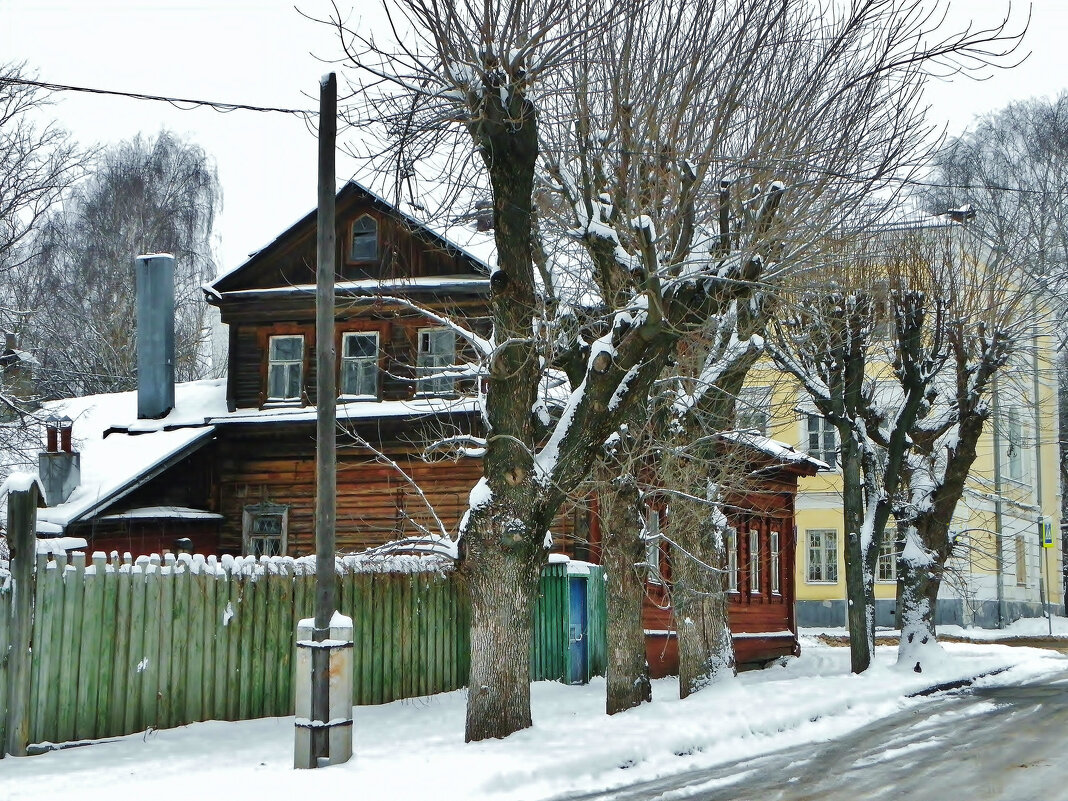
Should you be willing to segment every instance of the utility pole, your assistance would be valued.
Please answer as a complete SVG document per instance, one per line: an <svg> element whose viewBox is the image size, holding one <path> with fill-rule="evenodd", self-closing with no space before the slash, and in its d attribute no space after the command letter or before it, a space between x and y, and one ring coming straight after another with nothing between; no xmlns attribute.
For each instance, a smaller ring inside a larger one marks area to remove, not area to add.
<svg viewBox="0 0 1068 801"><path fill-rule="evenodd" d="M297 677L295 766L302 769L345 762L351 757L352 721L352 622L337 612L335 560L336 487L336 364L334 343L336 234L335 196L336 192L335 161L337 118L337 76L331 72L320 80L316 298L316 503L315 507L316 579L314 620L301 620L297 632Z"/></svg>
<svg viewBox="0 0 1068 801"><path fill-rule="evenodd" d="M996 374L992 380L992 414L993 422L992 433L994 497L994 522L996 553L997 628L1002 629L1006 625L1004 576L1005 562L1003 550L1003 509L1001 463L1001 429L999 391Z"/></svg>

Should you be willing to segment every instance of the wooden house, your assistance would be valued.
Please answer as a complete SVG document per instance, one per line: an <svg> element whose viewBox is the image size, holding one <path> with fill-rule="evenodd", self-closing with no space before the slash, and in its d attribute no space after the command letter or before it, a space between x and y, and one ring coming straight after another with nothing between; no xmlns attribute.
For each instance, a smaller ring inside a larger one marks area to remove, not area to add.
<svg viewBox="0 0 1068 801"><path fill-rule="evenodd" d="M73 419L73 437L51 437L42 461L52 480L45 482L48 507L38 513L41 533L85 537L93 550L145 553L186 548L205 553L313 554L315 392L315 215L313 211L204 291L229 331L228 377L174 387L171 406L138 418L136 392L72 400L50 410ZM357 184L349 183L337 194L337 277L334 343L338 359L337 547L352 552L412 536L453 535L481 471L481 460L461 452L428 458L427 443L478 431L477 376L461 365L474 361L463 340L441 318L460 319L477 333L487 334L491 233L464 246L411 218ZM816 470L809 459L768 441L741 443L762 483L738 504L737 591L731 597L740 661L768 659L797 649L793 612L793 499L797 476ZM658 674L671 668L671 615L657 603L664 588L651 583L647 613L651 663ZM595 541L596 525L571 511L557 517L553 538L567 549L576 521Z"/></svg>

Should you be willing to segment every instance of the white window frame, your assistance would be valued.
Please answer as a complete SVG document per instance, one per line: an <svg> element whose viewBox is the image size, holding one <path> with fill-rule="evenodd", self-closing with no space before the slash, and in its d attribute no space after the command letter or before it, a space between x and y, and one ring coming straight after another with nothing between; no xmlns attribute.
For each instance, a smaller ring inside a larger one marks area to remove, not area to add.
<svg viewBox="0 0 1068 801"><path fill-rule="evenodd" d="M268 342L267 395L268 401L277 402L290 402L302 400L303 392L303 373L305 344L303 334L281 334L270 336ZM276 343L280 344L282 340L298 340L300 344L300 359L288 359L278 358L275 353ZM283 376L282 381L285 388L285 394L280 395L272 394L272 389L275 382L273 377L279 373ZM296 375L296 394L290 394L294 371Z"/></svg>
<svg viewBox="0 0 1068 801"><path fill-rule="evenodd" d="M661 554L660 515L658 509L647 507L645 512L644 521L645 558L647 567L647 579L650 584L664 585L661 560Z"/></svg>
<svg viewBox="0 0 1068 801"><path fill-rule="evenodd" d="M772 529L769 533L769 557L770 579L770 591L772 595L781 595L781 560L780 551L781 547L780 536L780 532Z"/></svg>
<svg viewBox="0 0 1068 801"><path fill-rule="evenodd" d="M877 583L896 583L897 578L896 569L897 564L896 541L896 529L885 529L877 558L875 579Z"/></svg>
<svg viewBox="0 0 1068 801"><path fill-rule="evenodd" d="M823 461L833 468L838 467L838 455L839 445L837 428L824 417L818 413L807 411L804 415L804 432L803 449L807 454Z"/></svg>
<svg viewBox="0 0 1068 801"><path fill-rule="evenodd" d="M380 339L378 331L350 331L342 333L339 378L340 397L346 399L377 399L379 395L378 374L378 366L380 347ZM358 338L372 338L374 345L372 355L350 357L346 356L346 342ZM356 389L370 389L370 392L353 392L347 391L345 386L346 366L355 363L357 372L357 384ZM371 387L360 387L360 379L364 374L367 365L371 366L369 372L371 383Z"/></svg>
<svg viewBox="0 0 1068 801"><path fill-rule="evenodd" d="M771 386L752 386L742 388L736 402L736 429L741 430L756 430L762 435L767 436L769 428L771 413Z"/></svg>
<svg viewBox="0 0 1068 801"><path fill-rule="evenodd" d="M451 376L434 375L427 377L420 377L431 372L440 372L456 363L456 333L453 329L445 327L428 327L417 329L417 371L416 394L423 395L447 395L455 392L455 377ZM424 346L437 341L432 335L446 332L452 336L452 348L450 353L440 353L424 348Z"/></svg>
<svg viewBox="0 0 1068 801"><path fill-rule="evenodd" d="M362 214L351 224L350 231L348 262L357 264L366 263L372 263L378 260L379 255L378 232L379 228L377 219L368 214ZM373 246L370 250L370 254L365 253L357 254L357 244L358 240L363 246L370 242ZM363 221L369 221L371 229L365 228L357 230Z"/></svg>
<svg viewBox="0 0 1068 801"><path fill-rule="evenodd" d="M727 566L728 592L739 592L739 571L738 548L738 539L736 530L732 528L728 530L726 539L727 559Z"/></svg>
<svg viewBox="0 0 1068 801"><path fill-rule="evenodd" d="M760 543L760 535L758 530L754 529L750 529L748 542L749 548L749 588L750 594L761 594Z"/></svg>
<svg viewBox="0 0 1068 801"><path fill-rule="evenodd" d="M806 555L806 583L813 584L838 584L838 533L836 529L807 529L805 533ZM828 543L828 539L833 540L833 546ZM814 543L815 538L819 541Z"/></svg>
<svg viewBox="0 0 1068 801"><path fill-rule="evenodd" d="M278 548L277 555L286 555L287 551L288 517L289 506L265 501L259 504L244 506L242 514L242 545L243 553L247 555L267 555L261 547L258 551L254 546L258 542L277 542ZM280 517L280 529L278 534L259 533L255 530L257 521L262 517Z"/></svg>

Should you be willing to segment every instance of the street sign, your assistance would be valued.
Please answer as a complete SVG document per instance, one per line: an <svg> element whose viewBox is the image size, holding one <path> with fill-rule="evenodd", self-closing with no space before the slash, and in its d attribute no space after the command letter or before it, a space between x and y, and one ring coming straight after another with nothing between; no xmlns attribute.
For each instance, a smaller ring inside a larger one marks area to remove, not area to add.
<svg viewBox="0 0 1068 801"><path fill-rule="evenodd" d="M1040 521L1040 526L1043 548L1050 548L1054 547L1053 523L1051 518L1045 517Z"/></svg>

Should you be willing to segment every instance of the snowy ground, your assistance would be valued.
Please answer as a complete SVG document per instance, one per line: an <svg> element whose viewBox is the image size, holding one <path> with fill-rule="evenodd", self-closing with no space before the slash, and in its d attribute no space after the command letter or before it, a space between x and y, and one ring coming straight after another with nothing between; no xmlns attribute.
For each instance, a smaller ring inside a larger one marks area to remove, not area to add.
<svg viewBox="0 0 1068 801"><path fill-rule="evenodd" d="M1041 677L1068 668L1068 657L1049 651L992 644L946 644L946 659L923 675L894 667L895 648L879 647L875 666L862 676L849 675L847 648L824 646L805 636L802 658L759 672L751 672L681 702L677 698L677 682L667 679L654 682L654 703L610 718L603 714L603 679L581 688L543 681L533 686L534 728L500 741L468 745L463 744L464 692L355 709L355 758L344 766L302 772L292 770L293 718L274 718L239 723L209 722L0 762L0 797L6 801L65 799L121 801L125 799L186 799L200 787L212 797L280 799L344 787L361 796L403 799L530 801L613 787L837 736L925 700L906 695L931 686L1009 667L983 683L1007 683Z"/></svg>
<svg viewBox="0 0 1068 801"><path fill-rule="evenodd" d="M936 628L940 637L944 635L967 640L989 642L1019 638L1046 638L1051 636L1057 639L1068 639L1068 617L1054 615L1049 619L1044 617L1019 619L1002 629L989 629L978 627L963 627L955 625L940 625ZM837 637L847 637L849 632L843 627L823 627L807 628L801 627L800 632L802 636L814 637L820 634L825 634ZM898 631L891 629L878 629L878 635L896 636Z"/></svg>

